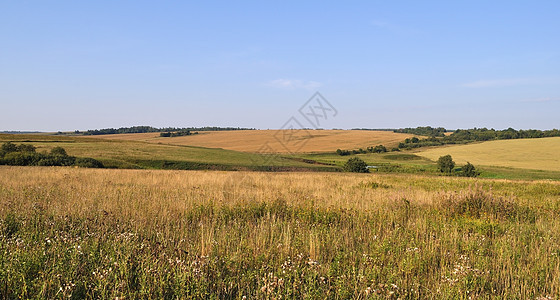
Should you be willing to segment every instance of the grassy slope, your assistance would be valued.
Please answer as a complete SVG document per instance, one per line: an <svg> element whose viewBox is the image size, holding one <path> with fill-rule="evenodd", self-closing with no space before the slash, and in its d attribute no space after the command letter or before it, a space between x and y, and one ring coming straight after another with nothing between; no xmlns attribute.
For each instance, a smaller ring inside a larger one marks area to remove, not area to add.
<svg viewBox="0 0 560 300"><path fill-rule="evenodd" d="M418 153L407 151L401 152L392 152L380 154L361 154L349 156L340 156L334 153L310 154L293 155L296 157L313 160L320 162L333 164L341 166L351 157L357 156L364 160L368 165L379 167L379 172L419 173L430 173L434 175L441 175L438 170L435 161L422 156L423 152ZM475 165L482 173L481 178L507 179L530 180L540 180L545 179L560 180L560 171L527 169L508 167L480 165L475 163ZM451 149L447 148L433 148L436 150ZM457 166L461 166L460 162Z"/></svg>
<svg viewBox="0 0 560 300"><path fill-rule="evenodd" d="M48 151L54 147L59 146L65 148L69 155L81 157L90 157L100 160L108 167L125 168L143 168L194 169L222 169L226 170L237 169L248 169L267 170L269 166L275 169L307 169L326 170L333 167L312 164L283 158L271 158L267 156L221 149L216 149L188 146L169 145L130 141L118 141L79 137L69 137L46 135L14 135L0 134L0 142L11 141L18 143L29 143L35 145L38 151Z"/></svg>
<svg viewBox="0 0 560 300"><path fill-rule="evenodd" d="M394 147L400 142L413 135L381 131L340 130L242 130L239 131L201 132L197 135L168 138L161 138L158 133L130 134L104 135L96 136L96 138L105 139L128 140L143 141L153 143L161 143L177 145L184 145L226 149L247 152L301 153L320 152L333 152L337 149L359 149L382 144L389 148ZM263 145L268 145L264 149Z"/></svg>
<svg viewBox="0 0 560 300"><path fill-rule="evenodd" d="M551 182L529 182L406 175L176 171L147 170L101 170L0 166L0 276L0 293L8 298L92 298L96 299L137 298L256 299L362 299L370 297L374 299L536 299L560 296L560 219L560 184Z"/></svg>

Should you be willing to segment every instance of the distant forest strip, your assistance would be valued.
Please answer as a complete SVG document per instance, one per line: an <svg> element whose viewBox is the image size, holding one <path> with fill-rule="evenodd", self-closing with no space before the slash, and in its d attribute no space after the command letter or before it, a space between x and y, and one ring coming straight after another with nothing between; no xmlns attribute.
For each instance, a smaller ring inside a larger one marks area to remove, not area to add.
<svg viewBox="0 0 560 300"><path fill-rule="evenodd" d="M138 133L161 132L176 132L199 131L221 131L244 130L256 130L253 128L227 127L199 127L179 128L171 127L161 128L157 128L149 126L135 126L131 127L122 127L117 129L113 128L99 129L83 131L83 132L76 130L74 134L91 135L123 134Z"/></svg>
<svg viewBox="0 0 560 300"><path fill-rule="evenodd" d="M354 128L351 130L363 130L386 131L392 131L396 133L407 133L421 136L436 137L446 137L445 133L450 132L452 133L447 136L446 140L465 141L481 141L507 139L538 138L547 137L553 137L560 136L560 130L556 129L546 130L538 130L534 129L522 130L516 130L512 128L501 130L483 128L463 129L451 130L441 127L421 126L414 128L386 129Z"/></svg>
<svg viewBox="0 0 560 300"><path fill-rule="evenodd" d="M527 129L529 130L517 130L510 128L503 130L488 129L486 128L460 129L453 131L440 127L435 128L428 126L423 127L411 128L392 129L392 132L413 134L419 136L427 136L427 138L414 137L405 139L404 141L398 144L398 148L394 148L390 151L397 151L429 146L440 146L450 144L465 144L473 142L482 141L517 139L542 138L549 137L560 137L560 130L556 129L546 130ZM345 155L371 153L380 153L388 150L382 145L374 147L368 147L365 151L364 149L344 150L338 149L336 154ZM372 129L356 128L355 130L374 130ZM389 129L374 129L387 131ZM447 132L452 134L446 135Z"/></svg>
<svg viewBox="0 0 560 300"><path fill-rule="evenodd" d="M427 136L439 136L443 137L448 130L442 127L433 128L429 126L424 126L426 127L408 128L394 129L393 132L400 133L405 133L418 135Z"/></svg>
<svg viewBox="0 0 560 300"><path fill-rule="evenodd" d="M428 135L428 138L420 139L416 137L409 138L399 144L398 148L407 149L429 146L437 146L449 144L461 144L479 141L503 140L512 139L544 138L547 137L560 137L560 130L556 129L546 130L543 131L534 129L524 130L517 130L510 128L503 130L499 130L483 128L463 129L458 129L454 131L449 135L445 135L445 128L419 127L415 129L410 128L395 130L395 132L404 132L419 135Z"/></svg>

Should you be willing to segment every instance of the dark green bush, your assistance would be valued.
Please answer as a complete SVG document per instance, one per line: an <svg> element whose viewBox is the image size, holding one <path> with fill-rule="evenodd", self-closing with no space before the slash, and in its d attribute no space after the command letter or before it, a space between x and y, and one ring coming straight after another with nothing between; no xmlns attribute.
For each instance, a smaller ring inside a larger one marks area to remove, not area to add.
<svg viewBox="0 0 560 300"><path fill-rule="evenodd" d="M53 148L49 154L36 152L36 148L32 145L26 144L22 144L17 146L9 142L2 145L2 150L0 150L0 165L27 166L76 166L92 168L102 168L104 167L102 163L92 158L78 158L68 155L64 148L58 147Z"/></svg>
<svg viewBox="0 0 560 300"><path fill-rule="evenodd" d="M444 155L446 156L441 156L437 161L440 172L445 173L451 173L455 166L455 162L452 159L451 155Z"/></svg>
<svg viewBox="0 0 560 300"><path fill-rule="evenodd" d="M48 155L43 157L34 165L41 166L71 166L75 164L76 158L71 156L64 156Z"/></svg>
<svg viewBox="0 0 560 300"><path fill-rule="evenodd" d="M162 132L160 133L160 137L171 137L186 136L194 134L189 130L179 130L181 131L171 132Z"/></svg>
<svg viewBox="0 0 560 300"><path fill-rule="evenodd" d="M37 166L61 166L60 161L57 159L51 156L47 156L41 159L37 162Z"/></svg>
<svg viewBox="0 0 560 300"><path fill-rule="evenodd" d="M364 173L368 173L369 171L367 168L367 164L361 159L357 157L352 157L354 158L351 158L346 162L344 166L344 170L350 172Z"/></svg>
<svg viewBox="0 0 560 300"><path fill-rule="evenodd" d="M90 168L103 168L104 166L101 162L95 159L91 158L76 158L75 163L75 165L79 167Z"/></svg>
<svg viewBox="0 0 560 300"><path fill-rule="evenodd" d="M6 152L4 153L14 152L18 151L18 149L16 145L10 142L5 142L7 143L3 143L1 147L1 151Z"/></svg>
<svg viewBox="0 0 560 300"><path fill-rule="evenodd" d="M378 145L373 148L371 152L378 153L382 153L387 152L387 151L386 147L382 145Z"/></svg>
<svg viewBox="0 0 560 300"><path fill-rule="evenodd" d="M36 164L42 157L43 156L37 153L21 152L10 152L5 154L2 160L2 163L8 165L19 166L36 165Z"/></svg>
<svg viewBox="0 0 560 300"><path fill-rule="evenodd" d="M475 166L473 165L469 162L467 162L467 164L462 167L460 175L466 177L476 177L480 175L480 172L476 170Z"/></svg>
<svg viewBox="0 0 560 300"><path fill-rule="evenodd" d="M19 144L21 145L17 146L17 151L22 152L36 152L36 148L32 145L28 144Z"/></svg>
<svg viewBox="0 0 560 300"><path fill-rule="evenodd" d="M344 150L338 149L337 148L336 153L341 156L346 156L351 154L352 153L348 150Z"/></svg>
<svg viewBox="0 0 560 300"><path fill-rule="evenodd" d="M68 155L65 149L61 147L55 147L51 150L50 154L52 155L59 156L68 156Z"/></svg>

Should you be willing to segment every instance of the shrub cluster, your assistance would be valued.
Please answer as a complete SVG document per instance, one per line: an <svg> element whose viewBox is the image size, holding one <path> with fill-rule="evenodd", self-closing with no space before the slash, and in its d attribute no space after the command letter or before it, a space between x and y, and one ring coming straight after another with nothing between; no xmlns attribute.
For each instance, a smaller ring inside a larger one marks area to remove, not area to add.
<svg viewBox="0 0 560 300"><path fill-rule="evenodd" d="M349 172L364 173L368 173L369 171L367 167L367 164L361 159L357 157L352 157L354 158L351 158L346 162L344 166L344 170Z"/></svg>
<svg viewBox="0 0 560 300"><path fill-rule="evenodd" d="M454 175L465 177L476 177L480 175L480 172L469 162L461 168L455 169L455 163L450 155L440 156L437 162L440 172L450 175L454 173Z"/></svg>
<svg viewBox="0 0 560 300"><path fill-rule="evenodd" d="M344 150L338 149L337 148L336 153L341 156L345 156L353 154L357 154L376 153L383 153L388 151L386 147L382 145L378 145L374 147L367 147L365 150L362 148L355 150Z"/></svg>
<svg viewBox="0 0 560 300"><path fill-rule="evenodd" d="M43 152L43 153L36 152L36 149L33 145L25 144L16 145L10 142L5 142L0 149L0 165L27 166L76 166L90 168L102 168L104 167L102 163L92 158L77 158L73 156L69 156L63 147L56 147L51 150L50 153Z"/></svg>
<svg viewBox="0 0 560 300"><path fill-rule="evenodd" d="M192 132L189 130L181 130L177 131L173 131L175 132L170 131L166 132L162 132L160 133L160 137L174 137L183 136L187 136L195 134L198 134L198 132Z"/></svg>

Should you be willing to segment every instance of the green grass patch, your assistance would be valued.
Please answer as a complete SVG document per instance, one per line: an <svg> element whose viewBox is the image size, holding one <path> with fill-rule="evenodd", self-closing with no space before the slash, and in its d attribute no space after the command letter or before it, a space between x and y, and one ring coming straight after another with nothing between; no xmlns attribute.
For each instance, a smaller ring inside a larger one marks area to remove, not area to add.
<svg viewBox="0 0 560 300"><path fill-rule="evenodd" d="M421 157L414 154L403 153L401 154L387 154L383 156L384 159L401 161L416 160L423 160L425 159Z"/></svg>

